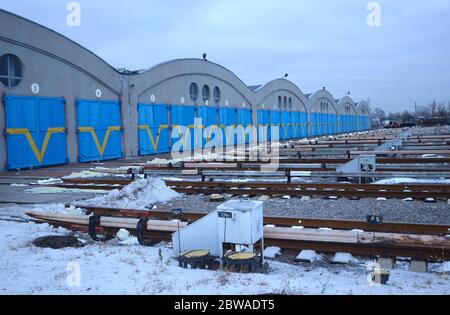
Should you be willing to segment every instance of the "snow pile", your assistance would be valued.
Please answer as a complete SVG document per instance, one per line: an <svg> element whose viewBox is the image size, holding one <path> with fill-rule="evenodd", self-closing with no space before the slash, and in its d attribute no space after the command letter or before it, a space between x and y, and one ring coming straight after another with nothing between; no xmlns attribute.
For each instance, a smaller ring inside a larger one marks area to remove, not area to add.
<svg viewBox="0 0 450 315"><path fill-rule="evenodd" d="M129 231L125 229L120 229L116 234L117 239L118 237L119 243L120 245L124 245L128 246L139 245L139 243L137 237L131 236Z"/></svg>
<svg viewBox="0 0 450 315"><path fill-rule="evenodd" d="M356 261L350 253L338 253L340 252L336 253L332 260L333 263L347 264L348 263L354 262Z"/></svg>
<svg viewBox="0 0 450 315"><path fill-rule="evenodd" d="M20 184L14 183L9 186L18 187L26 187L30 185L25 184Z"/></svg>
<svg viewBox="0 0 450 315"><path fill-rule="evenodd" d="M302 261L313 262L321 259L321 256L317 254L314 250L302 250L296 258L297 261Z"/></svg>
<svg viewBox="0 0 450 315"><path fill-rule="evenodd" d="M443 158L443 156L441 156L434 154L425 154L421 156L424 158Z"/></svg>
<svg viewBox="0 0 450 315"><path fill-rule="evenodd" d="M278 247L268 247L264 249L264 257L269 258L274 258L280 255L281 255L281 249Z"/></svg>
<svg viewBox="0 0 450 315"><path fill-rule="evenodd" d="M123 166L115 168L96 167L92 169L91 170L97 174L98 173L107 173L105 174L117 173L120 175L126 176L128 174L122 174L128 171L130 169L136 170L140 170L141 168L141 166L134 165L132 166Z"/></svg>
<svg viewBox="0 0 450 315"><path fill-rule="evenodd" d="M392 184L413 183L425 183L434 184L432 183L441 184L450 184L450 180L448 179L431 179L433 178L425 179L404 178L389 178L391 179L386 179L374 182L373 184Z"/></svg>
<svg viewBox="0 0 450 315"><path fill-rule="evenodd" d="M154 159L145 163L150 164L158 164L165 165L170 163L174 163L181 162L181 159L168 160L166 159L156 158Z"/></svg>
<svg viewBox="0 0 450 315"><path fill-rule="evenodd" d="M38 179L37 184L42 185L48 185L60 183L63 182L59 179L53 178L48 178L50 179L43 180L39 180Z"/></svg>
<svg viewBox="0 0 450 315"><path fill-rule="evenodd" d="M109 174L90 171L88 170L83 170L85 171L78 172L74 172L71 174L67 176L63 177L63 179L85 178L89 178L102 177L109 176Z"/></svg>
<svg viewBox="0 0 450 315"><path fill-rule="evenodd" d="M116 208L131 209L147 209L158 203L166 202L179 196L179 194L166 186L164 181L160 178L151 178L147 179L140 179L124 187L123 189L110 191L107 195L100 196L95 198L83 201L81 204L86 206L90 205Z"/></svg>
<svg viewBox="0 0 450 315"><path fill-rule="evenodd" d="M450 273L450 261L445 261L447 262L442 263L439 269L439 272L442 273Z"/></svg>

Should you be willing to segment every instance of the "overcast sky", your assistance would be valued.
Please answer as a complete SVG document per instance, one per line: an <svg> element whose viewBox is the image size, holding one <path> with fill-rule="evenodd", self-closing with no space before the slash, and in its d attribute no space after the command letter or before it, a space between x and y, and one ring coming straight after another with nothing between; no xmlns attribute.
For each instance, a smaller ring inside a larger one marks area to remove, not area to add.
<svg viewBox="0 0 450 315"><path fill-rule="evenodd" d="M0 7L49 27L65 35L89 49L117 68L123 67L131 70L147 68L161 62L177 58L200 57L206 51L209 60L221 64L235 73L248 85L262 84L288 73L290 79L306 94L325 87L338 99L350 92L355 101L370 99L371 108L380 107L388 111L414 110L414 101L423 106L432 99L440 101L450 101L450 0L395 0L377 1L381 6L381 27L370 27L367 22L369 0L161 0L130 0L126 1L77 0L81 7L81 27L68 27L66 20L68 13L65 6L71 1L59 0L0 0Z"/></svg>

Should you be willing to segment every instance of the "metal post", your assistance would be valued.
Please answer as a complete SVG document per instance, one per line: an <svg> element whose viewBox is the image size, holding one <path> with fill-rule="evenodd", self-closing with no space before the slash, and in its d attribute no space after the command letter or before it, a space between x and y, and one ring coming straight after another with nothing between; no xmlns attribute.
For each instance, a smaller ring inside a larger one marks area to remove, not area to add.
<svg viewBox="0 0 450 315"><path fill-rule="evenodd" d="M177 219L177 227L178 235L179 249L179 253L181 256L181 240L180 231L180 227L179 223L180 221L181 220Z"/></svg>

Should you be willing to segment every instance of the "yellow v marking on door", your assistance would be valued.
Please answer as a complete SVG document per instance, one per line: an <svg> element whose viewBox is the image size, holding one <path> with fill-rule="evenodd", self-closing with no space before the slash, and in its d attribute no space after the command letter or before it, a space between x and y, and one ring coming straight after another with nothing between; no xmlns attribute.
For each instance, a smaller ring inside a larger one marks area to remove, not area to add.
<svg viewBox="0 0 450 315"><path fill-rule="evenodd" d="M41 150L39 151L33 138L30 133L28 128L15 128L7 129L7 134L16 135L25 135L26 139L30 146L37 160L41 164L47 148L50 138L53 133L64 133L65 129L63 126L59 128L48 128L46 132L44 140L42 144Z"/></svg>
<svg viewBox="0 0 450 315"><path fill-rule="evenodd" d="M156 153L157 150L160 138L160 134L161 130L166 129L170 126L166 125L160 125L157 132L156 142L153 135L148 125L139 125L139 129L141 130L145 130L147 132L148 136L151 141L153 149Z"/></svg>
<svg viewBox="0 0 450 315"><path fill-rule="evenodd" d="M98 139L94 129L93 127L79 127L78 130L80 132L87 132L91 133L91 134L100 156L103 156L105 148L109 138L111 132L114 131L120 131L122 127L118 126L109 126L107 130L101 146Z"/></svg>

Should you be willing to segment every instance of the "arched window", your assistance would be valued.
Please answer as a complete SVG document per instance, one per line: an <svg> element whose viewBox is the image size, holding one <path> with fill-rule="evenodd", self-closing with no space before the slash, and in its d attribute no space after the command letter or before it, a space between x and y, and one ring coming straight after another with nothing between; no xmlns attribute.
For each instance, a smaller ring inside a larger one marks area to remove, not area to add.
<svg viewBox="0 0 450 315"><path fill-rule="evenodd" d="M191 83L189 90L191 100L194 102L198 99L198 87L196 83Z"/></svg>
<svg viewBox="0 0 450 315"><path fill-rule="evenodd" d="M216 104L219 104L221 97L221 93L220 88L216 86L214 89L213 93L214 97L214 100Z"/></svg>
<svg viewBox="0 0 450 315"><path fill-rule="evenodd" d="M292 99L290 96L288 100L289 108L292 109Z"/></svg>
<svg viewBox="0 0 450 315"><path fill-rule="evenodd" d="M204 85L202 90L202 94L203 100L204 102L209 101L210 97L210 89L208 85Z"/></svg>
<svg viewBox="0 0 450 315"><path fill-rule="evenodd" d="M283 104L285 109L287 106L287 98L286 95L283 99Z"/></svg>
<svg viewBox="0 0 450 315"><path fill-rule="evenodd" d="M8 88L12 88L16 86L21 82L23 75L23 65L21 61L17 56L10 54L6 54L0 57L0 82Z"/></svg>
<svg viewBox="0 0 450 315"><path fill-rule="evenodd" d="M282 106L282 98L280 95L278 98L278 105L280 109Z"/></svg>

